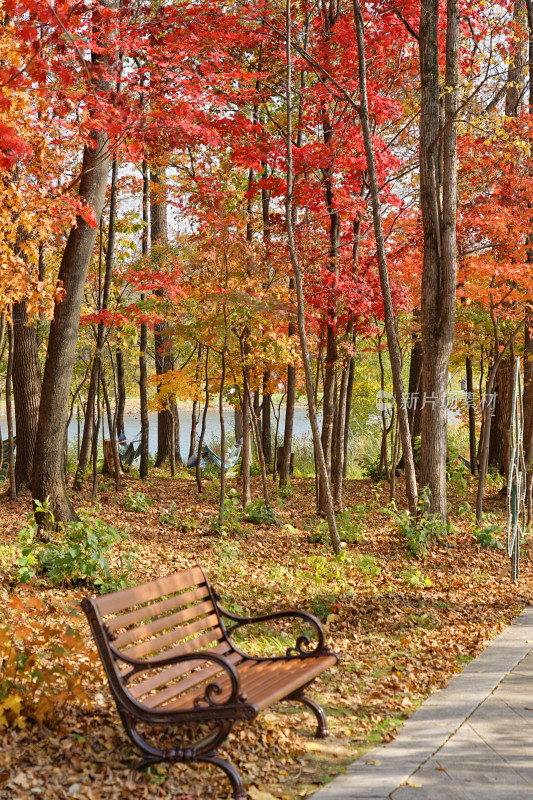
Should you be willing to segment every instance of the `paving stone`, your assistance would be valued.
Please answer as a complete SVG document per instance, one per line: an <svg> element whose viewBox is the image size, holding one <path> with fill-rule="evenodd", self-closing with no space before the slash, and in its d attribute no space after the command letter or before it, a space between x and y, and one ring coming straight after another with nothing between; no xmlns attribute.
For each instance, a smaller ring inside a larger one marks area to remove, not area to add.
<svg viewBox="0 0 533 800"><path fill-rule="evenodd" d="M404 726L394 741L374 749L348 767L346 772L314 795L316 800L533 800L533 606L529 608L458 675L453 677L446 688L430 697Z"/></svg>

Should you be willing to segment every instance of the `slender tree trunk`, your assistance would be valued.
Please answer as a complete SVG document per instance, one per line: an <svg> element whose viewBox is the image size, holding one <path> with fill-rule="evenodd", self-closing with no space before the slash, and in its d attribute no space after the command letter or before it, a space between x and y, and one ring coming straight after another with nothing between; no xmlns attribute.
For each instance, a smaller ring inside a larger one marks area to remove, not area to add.
<svg viewBox="0 0 533 800"><path fill-rule="evenodd" d="M409 423L405 399L401 360L393 308L383 230L379 189L370 122L366 84L366 63L363 20L358 0L354 0L354 14L357 36L360 92L361 96L360 112L371 195L374 227L377 250L379 275L383 300L387 340L393 380L394 391L398 408L400 434L404 456L407 500L411 514L416 514L417 506L417 489L415 471L411 448Z"/></svg>
<svg viewBox="0 0 533 800"><path fill-rule="evenodd" d="M116 349L116 366L117 388L117 399L116 422L116 427L118 432L124 432L124 418L126 399L125 374L124 363L124 355L122 350L120 347Z"/></svg>
<svg viewBox="0 0 533 800"><path fill-rule="evenodd" d="M203 492L203 489L201 477L201 472L202 450L206 427L207 414L209 403L209 347L206 347L205 368L205 401L203 410L201 431L198 444L196 464L195 475L199 494Z"/></svg>
<svg viewBox="0 0 533 800"><path fill-rule="evenodd" d="M247 507L251 501L250 471L251 465L251 458L250 415L250 406L247 400L247 395L249 388L249 376L250 372L248 364L243 363L243 379L244 383L243 387L242 404L242 435L243 439L242 460L242 502L243 508Z"/></svg>
<svg viewBox="0 0 533 800"><path fill-rule="evenodd" d="M515 359L512 347L509 356L500 362L494 380L493 393L495 397L494 411L492 416L488 460L488 466L497 470L499 474L507 477L509 468L510 450L510 435L512 404L512 399L514 387Z"/></svg>
<svg viewBox="0 0 533 800"><path fill-rule="evenodd" d="M449 360L454 338L456 297L457 109L459 9L457 0L447 0L446 60L444 114L444 130L441 129L439 102L440 89L438 52L439 10L438 0L422 0L419 44L421 77L420 152L420 190L424 240L421 303L421 332L423 359L422 389L425 395L422 405L421 485L429 489L429 510L448 521L446 494L447 422L447 395ZM443 158L442 181L442 209L440 181L439 139L442 135Z"/></svg>
<svg viewBox="0 0 533 800"><path fill-rule="evenodd" d="M118 492L121 486L121 468L118 447L118 443L116 435L116 420L112 412L105 376L105 372L102 365L101 374L101 382L108 423L108 427L113 456L115 480L115 485ZM105 468L105 457L104 459L104 470Z"/></svg>
<svg viewBox="0 0 533 800"><path fill-rule="evenodd" d="M30 324L26 309L26 300L12 304L14 332L13 389L17 435L16 461L15 472L17 492L31 487L33 460L36 439L41 387L41 374L38 357L38 344L36 328Z"/></svg>
<svg viewBox="0 0 533 800"><path fill-rule="evenodd" d="M41 502L50 497L51 510L57 521L65 523L77 518L66 491L63 466L64 439L68 415L69 395L82 302L86 276L97 232L97 226L93 227L79 215L69 235L58 274L58 283L64 288L65 296L61 302L56 302L49 336L43 381L33 468L32 491L34 500ZM96 221L100 219L103 207L109 167L109 159L107 135L98 130L84 150L79 191L80 200L93 208ZM98 5L108 9L118 9L119 0L99 0ZM101 63L106 59L105 55L93 53L93 63ZM102 78L99 89L110 89L110 83L105 83Z"/></svg>
<svg viewBox="0 0 533 800"><path fill-rule="evenodd" d="M14 454L14 437L13 424L12 401L12 383L14 356L14 330L13 321L9 319L8 326L8 347L9 345L6 379L6 409L8 436L8 449L9 481L8 496L11 500L15 500L17 496L17 489Z"/></svg>
<svg viewBox="0 0 533 800"><path fill-rule="evenodd" d="M193 403L191 417L191 426L189 450L188 459L190 459L196 448L196 435L197 427L200 417L200 405L198 401L194 399ZM198 345L197 359L195 371L195 377L197 383L199 381L202 361L202 355L203 349L201 344Z"/></svg>
<svg viewBox="0 0 533 800"><path fill-rule="evenodd" d="M263 381L262 423L261 427L262 441L262 446L266 464L269 466L272 464L272 442L271 419L271 394L267 391L270 378L270 371L266 370L264 374Z"/></svg>
<svg viewBox="0 0 533 800"><path fill-rule="evenodd" d="M349 437L350 427L349 428L351 410L355 375L355 358L351 355L348 381L346 405L346 413L344 429L344 448L343 471L343 477L345 478L347 474L348 452Z"/></svg>
<svg viewBox="0 0 533 800"><path fill-rule="evenodd" d="M351 355L347 352L343 364L340 384L336 417L335 435L334 439L335 443L335 449L333 461L333 471L334 501L337 511L343 511L343 479L345 472L345 438L346 412L348 400L348 393L349 379L352 359ZM351 316L347 325L347 337L351 337L353 332L353 319Z"/></svg>
<svg viewBox="0 0 533 800"><path fill-rule="evenodd" d="M296 395L296 369L294 364L288 364L287 369L287 384L286 403L282 457L279 472L279 483L280 487L287 485L289 479L291 458L294 418ZM289 338L296 336L296 327L293 322L289 322L288 331ZM289 289L294 292L295 286L294 278L291 277L289 281Z"/></svg>
<svg viewBox="0 0 533 800"><path fill-rule="evenodd" d="M287 152L287 183L285 201L285 219L290 257L294 273L297 298L297 313L298 329L303 360L310 421L313 434L313 439L321 482L324 486L327 500L326 513L332 547L336 555L342 549L337 527L328 474L319 430L314 393L313 379L305 323L305 303L303 289L302 274L299 263L294 235L292 201L294 180L292 142L292 60L291 33L292 25L291 0L286 0L286 36L285 40L286 50L286 108L287 120L286 140Z"/></svg>
<svg viewBox="0 0 533 800"><path fill-rule="evenodd" d="M97 359L96 374L96 383L97 387L96 402L96 419L93 433L92 446L92 497L97 498L98 478L97 462L98 448L98 439L100 428L102 422L101 415L100 379L101 367L101 361Z"/></svg>
<svg viewBox="0 0 533 800"><path fill-rule="evenodd" d="M469 356L466 359L466 374L467 396L469 424L469 441L470 463L471 474L475 476L477 473L477 455L476 432L475 412L474 399L472 362Z"/></svg>
<svg viewBox="0 0 533 800"><path fill-rule="evenodd" d="M167 211L165 191L166 178L165 169L160 167L150 172L150 223L152 250L152 258L157 258L157 248L163 248L168 243ZM170 451L173 444L172 408L165 408L157 411L158 437L157 456L154 467L160 467L170 461ZM167 322L163 321L154 325L155 363L156 375L162 375L172 369L172 359L169 338L170 330ZM164 290L157 290L156 294L164 298Z"/></svg>
<svg viewBox="0 0 533 800"><path fill-rule="evenodd" d="M140 401L141 433L141 450L139 472L140 479L144 479L148 476L149 468L149 430L148 407L147 372L148 324L143 321L140 326L140 344L139 365L140 375L139 379ZM143 183L142 198L143 229L142 236L142 256L146 259L148 255L149 200L149 186L148 165L146 159L143 159L142 166ZM145 301L145 295L141 293L141 302Z"/></svg>
<svg viewBox="0 0 533 800"><path fill-rule="evenodd" d="M218 526L219 532L222 532L224 524L225 501L226 479L226 449L225 426L223 403L223 398L225 385L226 369L226 340L224 341L221 358L222 362L220 387L219 394L219 416L221 439L221 465L220 488L219 503Z"/></svg>
<svg viewBox="0 0 533 800"><path fill-rule="evenodd" d="M79 451L78 464L73 483L73 489L77 490L81 490L87 467L91 450L91 444L93 435L95 419L95 402L97 387L97 372L98 368L96 359L94 359L92 364L85 411L83 432L81 444Z"/></svg>

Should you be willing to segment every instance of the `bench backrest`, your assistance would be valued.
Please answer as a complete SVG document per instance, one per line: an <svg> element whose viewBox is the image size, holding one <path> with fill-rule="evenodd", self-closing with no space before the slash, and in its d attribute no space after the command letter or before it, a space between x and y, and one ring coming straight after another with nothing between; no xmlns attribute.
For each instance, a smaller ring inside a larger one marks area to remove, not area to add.
<svg viewBox="0 0 533 800"><path fill-rule="evenodd" d="M122 694L121 689L136 667L121 657L132 660L145 671L157 669L158 663L169 657L215 648L217 652L227 651L230 647L226 639L207 576L201 567L196 566L179 573L96 598L87 598L82 605L89 619L97 645L114 693ZM142 686L150 692L166 683L166 679L157 675L143 680L139 673ZM174 680L191 668L183 664L172 668ZM137 697L145 693L131 685L129 692ZM159 674L168 670L159 668Z"/></svg>

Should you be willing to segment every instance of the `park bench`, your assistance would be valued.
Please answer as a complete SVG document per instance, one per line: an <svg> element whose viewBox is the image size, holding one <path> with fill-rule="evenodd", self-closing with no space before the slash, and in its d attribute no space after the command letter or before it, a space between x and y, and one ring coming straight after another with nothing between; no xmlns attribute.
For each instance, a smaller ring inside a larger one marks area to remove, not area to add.
<svg viewBox="0 0 533 800"><path fill-rule="evenodd" d="M328 736L327 722L322 708L304 691L324 671L337 663L338 657L327 649L321 622L311 614L298 610L281 611L254 618L238 616L223 608L202 567L196 566L181 572L96 598L84 598L82 606L88 618L115 702L127 734L143 755L135 769L159 762L206 762L221 768L230 779L235 800L245 800L246 795L240 775L234 765L216 754L236 722L255 719L263 709L280 700L299 701L316 715L318 737ZM231 634L243 625L290 618L313 628L313 639L299 634L293 646L288 648L285 656L259 657L246 654L232 641ZM165 730L168 741L160 744Z"/></svg>

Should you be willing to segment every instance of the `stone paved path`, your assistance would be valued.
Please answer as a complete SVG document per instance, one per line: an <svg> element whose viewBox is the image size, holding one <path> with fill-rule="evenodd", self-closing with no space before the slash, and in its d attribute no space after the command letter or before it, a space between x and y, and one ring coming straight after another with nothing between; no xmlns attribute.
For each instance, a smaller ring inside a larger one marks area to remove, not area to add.
<svg viewBox="0 0 533 800"><path fill-rule="evenodd" d="M347 770L313 796L314 800L533 800L533 607L529 607L475 659L450 681L445 689L431 696L405 724L394 741L376 748L349 766Z"/></svg>

